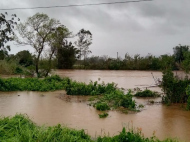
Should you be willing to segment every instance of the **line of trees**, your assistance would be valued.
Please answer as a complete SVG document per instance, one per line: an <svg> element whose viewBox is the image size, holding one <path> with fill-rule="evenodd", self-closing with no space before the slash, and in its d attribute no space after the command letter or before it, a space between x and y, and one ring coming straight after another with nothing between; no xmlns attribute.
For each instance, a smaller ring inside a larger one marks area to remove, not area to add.
<svg viewBox="0 0 190 142"><path fill-rule="evenodd" d="M190 55L189 46L185 45L179 45L173 48L173 55L162 55L158 57L149 54L143 58L139 53L131 57L127 52L124 59L118 58L117 59L106 56L101 57L97 56L87 57L91 52L89 47L92 43L92 34L90 31L82 29L76 34L72 34L68 28L60 23L61 22L57 20L52 18L45 14L37 13L26 20L26 22L17 23L15 20L20 21L14 13L11 20L7 20L6 16L3 14L0 15L0 22L1 28L0 32L1 36L0 41L0 60L7 59L16 61L20 65L28 68L31 72L35 72L38 77L45 76L50 72L52 68L65 69L77 68L88 69L95 69L126 70L163 70L169 68L173 70L185 70L187 73L190 69ZM35 52L32 54L28 51L21 51L15 55L8 55L8 51L10 50L10 47L4 45L9 41L11 41L14 40L21 45L28 45L34 48ZM13 29L16 24L17 26L18 35L14 35ZM77 40L72 43L69 39L77 37Z"/></svg>
<svg viewBox="0 0 190 142"><path fill-rule="evenodd" d="M30 69L33 69L38 77L47 76L52 68L72 68L77 59L78 58L82 59L82 56L84 61L88 54L92 52L89 49L89 47L92 43L92 35L90 31L82 29L75 35L70 32L68 28L61 24L60 21L49 17L48 15L39 13L36 14L28 18L26 22L22 22L18 24L14 21L15 14L13 14L11 20L7 20L4 14L0 15L0 61L8 57L8 50L10 51L10 46L5 47L5 44L9 41L15 40L19 45L30 46L35 50L34 54L32 55L27 51L22 51L15 56L9 57L9 59L17 59L16 61L21 65L26 67L30 66ZM69 38L73 38L78 36L78 40L73 43L68 41ZM17 30L18 34L16 36L13 29L15 24L17 26Z"/></svg>
<svg viewBox="0 0 190 142"><path fill-rule="evenodd" d="M149 55L143 57L139 54L135 54L134 56L130 56L127 52L124 59L120 58L111 58L107 56L94 56L87 58L86 59L84 63L82 63L82 66L75 66L76 70L77 68L90 69L109 70L162 70L169 69L169 68L173 70L182 70L186 71L190 70L190 55L189 46L185 45L180 45L179 43L179 45L173 48L173 55L167 55L169 54L161 55L157 57L151 54L147 54ZM80 62L82 61L77 61Z"/></svg>

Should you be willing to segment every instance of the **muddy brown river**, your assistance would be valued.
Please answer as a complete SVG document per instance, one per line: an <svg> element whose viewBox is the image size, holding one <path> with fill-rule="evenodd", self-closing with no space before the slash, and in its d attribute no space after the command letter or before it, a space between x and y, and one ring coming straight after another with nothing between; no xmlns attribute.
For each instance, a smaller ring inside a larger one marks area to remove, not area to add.
<svg viewBox="0 0 190 142"><path fill-rule="evenodd" d="M57 91L53 92L0 92L0 116L12 116L18 113L26 114L35 122L39 125L55 125L59 123L72 128L79 129L83 129L89 134L93 137L97 137L99 135L108 135L112 136L119 133L122 129L122 127L135 127L142 128L142 133L147 137L151 137L154 131L157 138L163 139L169 137L177 137L184 141L190 142L190 112L186 111L179 105L167 106L159 104L149 105L148 102L149 99L141 99L133 98L140 104L144 104L145 108L141 112L130 114L123 114L119 112L115 111L109 111L109 116L104 119L100 119L98 115L99 111L92 107L87 105L87 97L73 97L71 102L61 98L66 93L63 91ZM124 88L125 90L138 87L142 89L148 88L152 90L161 91L161 89L157 87L152 87L155 83L153 78L151 72L147 71L96 71L88 70L90 71L82 70L58 70L55 72L61 76L66 76L78 81L88 83L90 80L97 81L99 77L100 82L104 81L105 83L110 82L114 82L118 84L118 87ZM162 73L160 72L153 72L154 78L162 78ZM161 99L156 99L157 102Z"/></svg>

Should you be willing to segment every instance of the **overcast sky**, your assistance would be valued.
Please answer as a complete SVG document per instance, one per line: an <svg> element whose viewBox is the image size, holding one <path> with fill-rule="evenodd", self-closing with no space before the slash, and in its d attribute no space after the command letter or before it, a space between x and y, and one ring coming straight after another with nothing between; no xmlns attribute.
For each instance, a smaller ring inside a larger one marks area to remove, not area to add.
<svg viewBox="0 0 190 142"><path fill-rule="evenodd" d="M186 45L190 45L190 0L154 0L150 2L131 3L111 5L91 6L82 7L62 8L43 9L27 10L22 10L6 11L10 14L16 13L23 23L28 17L32 16L38 12L47 14L49 17L57 19L71 31L76 34L82 28L90 30L93 35L93 43L90 47L92 54L90 55L107 55L111 57L116 57L118 51L120 57L124 58L125 53L129 53L130 55L139 54L144 56L150 53L157 56L163 54L173 54L173 48L179 44ZM76 4L97 3L108 2L125 1L123 0L54 0L0 0L0 8L30 7L63 5ZM32 51L32 47L29 48L25 47L18 47L12 44L11 45L11 53L16 53L24 49ZM5 11L0 10L0 13L4 13Z"/></svg>

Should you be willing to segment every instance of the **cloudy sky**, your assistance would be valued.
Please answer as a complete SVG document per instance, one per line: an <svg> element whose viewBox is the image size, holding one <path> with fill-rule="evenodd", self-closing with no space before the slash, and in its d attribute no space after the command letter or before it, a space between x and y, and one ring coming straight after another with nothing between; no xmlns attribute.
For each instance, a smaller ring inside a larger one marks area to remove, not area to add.
<svg viewBox="0 0 190 142"><path fill-rule="evenodd" d="M154 0L150 2L130 3L124 4L106 5L94 6L62 8L43 9L23 10L6 11L10 14L16 13L23 23L29 17L38 12L48 14L49 17L57 19L71 31L76 34L82 28L90 30L93 35L93 43L90 47L92 54L90 55L107 55L111 57L116 57L118 51L120 57L124 58L125 53L129 53L130 55L139 54L144 56L150 53L157 56L164 54L172 54L173 52L172 48L179 44L186 45L190 45L190 0ZM125 1L123 0L60 0L0 0L0 9L5 8L28 7L48 6L78 4L98 3L107 2L112 2ZM11 53L17 53L18 51L26 49L32 51L32 47L18 47L11 43ZM5 11L0 10L0 13L4 13Z"/></svg>

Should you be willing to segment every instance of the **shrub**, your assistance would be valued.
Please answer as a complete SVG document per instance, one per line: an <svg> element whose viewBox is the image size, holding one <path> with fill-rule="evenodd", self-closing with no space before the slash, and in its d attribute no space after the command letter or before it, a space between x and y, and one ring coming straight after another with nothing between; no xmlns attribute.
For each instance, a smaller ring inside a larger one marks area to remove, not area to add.
<svg viewBox="0 0 190 142"><path fill-rule="evenodd" d="M105 112L101 114L99 114L99 118L104 118L108 116L109 114Z"/></svg>
<svg viewBox="0 0 190 142"><path fill-rule="evenodd" d="M98 102L96 105L96 109L101 111L110 110L110 108L107 103L103 102Z"/></svg>
<svg viewBox="0 0 190 142"><path fill-rule="evenodd" d="M163 72L163 77L161 86L165 94L166 95L162 98L163 102L168 104L173 103L183 103L187 102L187 99L188 97L186 93L186 89L189 84L190 84L190 80L187 77L183 79L179 79L176 75L175 77L173 73L171 70L167 70Z"/></svg>
<svg viewBox="0 0 190 142"><path fill-rule="evenodd" d="M139 97L160 97L160 94L157 92L146 89L147 90L142 91L138 91L134 96Z"/></svg>
<svg viewBox="0 0 190 142"><path fill-rule="evenodd" d="M30 78L14 78L0 79L0 85L1 83L0 90L1 91L46 91L63 90L67 86L67 82L68 78L61 79L59 76L53 76L44 79Z"/></svg>
<svg viewBox="0 0 190 142"><path fill-rule="evenodd" d="M186 110L188 110L189 112L190 108L190 87L189 85L186 89L186 92L188 96L186 108Z"/></svg>

